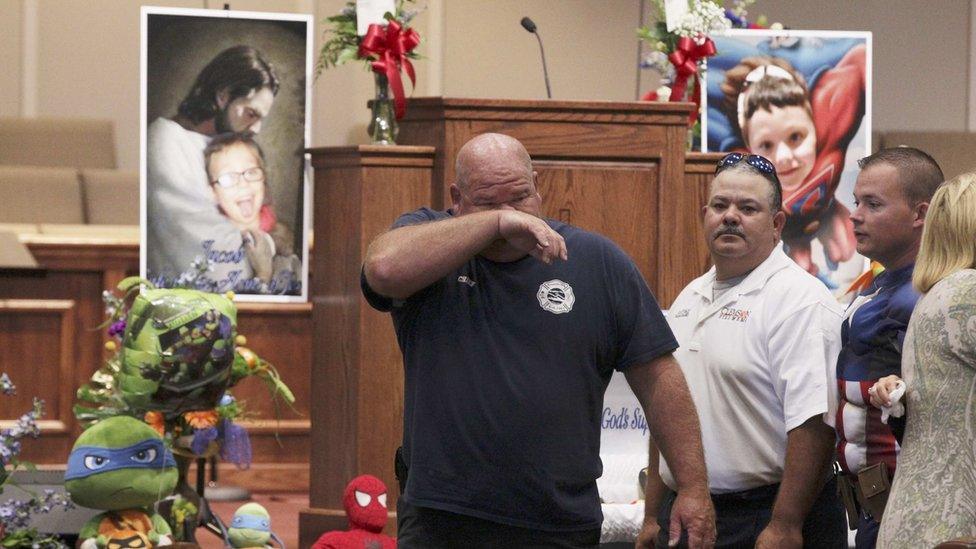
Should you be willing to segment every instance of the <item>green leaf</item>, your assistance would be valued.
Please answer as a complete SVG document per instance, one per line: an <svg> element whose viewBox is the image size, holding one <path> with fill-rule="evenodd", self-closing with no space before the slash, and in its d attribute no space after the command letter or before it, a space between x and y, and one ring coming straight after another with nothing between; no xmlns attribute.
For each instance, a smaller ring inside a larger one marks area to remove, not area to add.
<svg viewBox="0 0 976 549"><path fill-rule="evenodd" d="M342 50L338 55L335 62L336 65L340 65L358 58L358 44L355 48L351 47L348 47Z"/></svg>

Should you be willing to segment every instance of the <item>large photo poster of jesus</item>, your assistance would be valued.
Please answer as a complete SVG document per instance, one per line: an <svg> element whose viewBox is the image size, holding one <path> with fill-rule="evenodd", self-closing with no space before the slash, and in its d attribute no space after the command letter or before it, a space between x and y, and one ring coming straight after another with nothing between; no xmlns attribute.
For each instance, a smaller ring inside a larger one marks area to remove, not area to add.
<svg viewBox="0 0 976 549"><path fill-rule="evenodd" d="M307 294L308 235L310 191L304 152L308 144L313 21L306 15L144 7L142 11L142 155L141 159L142 219L141 274L158 287L187 287L216 292L234 291L242 301L305 301Z"/></svg>
<svg viewBox="0 0 976 549"><path fill-rule="evenodd" d="M705 105L705 150L712 152L748 152L765 156L774 163L782 185L787 222L783 232L783 244L789 256L840 296L865 268L866 260L855 252L856 244L849 215L854 206L852 189L859 170L857 161L871 153L871 33L865 32L804 31L735 29L713 37L719 54L708 59Z"/></svg>

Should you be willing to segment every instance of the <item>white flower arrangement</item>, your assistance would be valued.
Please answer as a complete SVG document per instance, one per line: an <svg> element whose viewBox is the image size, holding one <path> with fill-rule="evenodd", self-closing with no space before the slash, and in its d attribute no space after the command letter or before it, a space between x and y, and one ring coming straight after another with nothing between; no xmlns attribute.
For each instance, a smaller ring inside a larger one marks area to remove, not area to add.
<svg viewBox="0 0 976 549"><path fill-rule="evenodd" d="M700 44L712 33L725 31L731 28L731 23L725 15L725 10L720 2L709 0L689 0L689 10L683 17L674 31L676 35L693 39Z"/></svg>
<svg viewBox="0 0 976 549"><path fill-rule="evenodd" d="M667 57L677 49L679 39L690 38L698 45L703 44L711 34L732 28L732 22L727 16L721 0L688 0L688 9L674 30L668 31L665 15L664 0L655 0L654 4L653 22L646 27L638 29L638 36L650 44L652 49L641 61L641 68L651 68L660 74L665 82L674 82L674 68ZM744 7L752 2L745 0L736 4L736 9L744 13Z"/></svg>

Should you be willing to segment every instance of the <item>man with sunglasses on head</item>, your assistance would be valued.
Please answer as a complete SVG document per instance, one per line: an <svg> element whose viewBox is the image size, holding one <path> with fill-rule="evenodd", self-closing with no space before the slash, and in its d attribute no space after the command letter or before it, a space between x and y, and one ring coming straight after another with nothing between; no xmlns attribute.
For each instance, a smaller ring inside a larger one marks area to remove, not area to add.
<svg viewBox="0 0 976 549"><path fill-rule="evenodd" d="M703 212L703 225L713 267L683 290L669 310L668 321L681 347L674 353L687 379L699 415L711 495L716 511L717 547L847 547L844 518L830 470L834 433L823 421L828 408L828 382L839 348L840 308L823 284L791 260L779 243L785 222L781 187L773 164L763 156L732 153L720 160ZM659 512L658 548L676 540L660 519L667 516L673 499L674 479L670 463L662 462L659 475L648 474L645 536L655 532L650 517Z"/></svg>

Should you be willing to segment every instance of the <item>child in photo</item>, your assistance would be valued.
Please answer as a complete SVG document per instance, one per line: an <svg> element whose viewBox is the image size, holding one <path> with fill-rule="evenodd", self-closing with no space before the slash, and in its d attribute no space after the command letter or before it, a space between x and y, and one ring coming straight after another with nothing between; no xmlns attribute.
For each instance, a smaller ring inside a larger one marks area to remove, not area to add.
<svg viewBox="0 0 976 549"><path fill-rule="evenodd" d="M783 233L783 241L791 258L808 271L832 286L828 273L821 273L811 257L811 242L816 238L821 242L830 269L854 256L856 245L848 210L835 195L841 180L847 148L860 127L864 112L866 47L862 44L850 48L833 67L823 67L812 76L813 86L787 59L766 55L745 57L726 70L720 87L723 98L719 107L728 123L722 150L736 150L762 155L773 161L783 187L783 205L788 217Z"/></svg>
<svg viewBox="0 0 976 549"><path fill-rule="evenodd" d="M261 293L294 293L296 284L300 284L301 263L294 251L294 234L286 225L276 220L268 192L263 151L250 133L225 133L214 137L204 151L206 167L216 206L221 214L228 218L242 233L246 255L256 278L261 282Z"/></svg>

